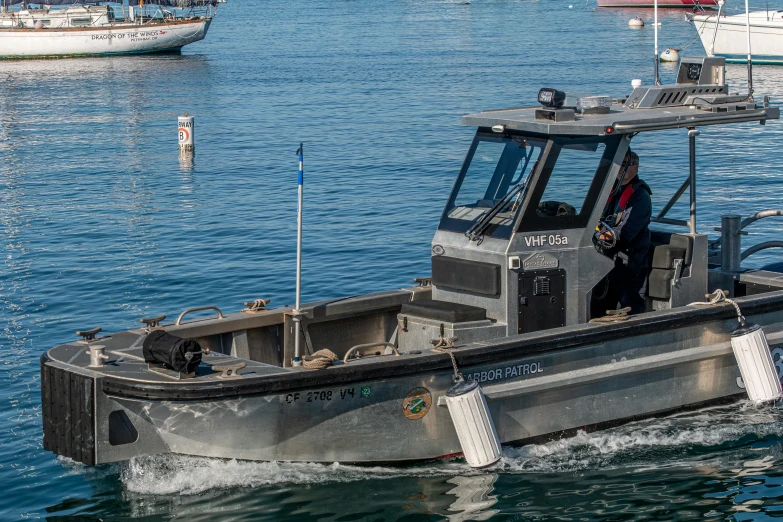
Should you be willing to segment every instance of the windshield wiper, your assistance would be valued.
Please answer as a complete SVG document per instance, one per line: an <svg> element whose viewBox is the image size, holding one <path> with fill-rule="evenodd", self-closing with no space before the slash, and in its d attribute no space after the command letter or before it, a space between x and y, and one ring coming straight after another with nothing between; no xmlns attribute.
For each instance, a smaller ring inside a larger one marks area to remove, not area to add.
<svg viewBox="0 0 783 522"><path fill-rule="evenodd" d="M492 220L509 204L511 200L520 195L525 186L525 180L523 182L515 185L499 200L481 216L478 220L465 234L471 241L479 240L490 225Z"/></svg>

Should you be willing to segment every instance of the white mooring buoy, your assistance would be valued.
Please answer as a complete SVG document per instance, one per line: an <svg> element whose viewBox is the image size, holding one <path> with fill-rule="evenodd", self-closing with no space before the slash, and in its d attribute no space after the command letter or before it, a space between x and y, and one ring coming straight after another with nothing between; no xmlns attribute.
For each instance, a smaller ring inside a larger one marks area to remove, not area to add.
<svg viewBox="0 0 783 522"><path fill-rule="evenodd" d="M184 116L178 116L178 125L179 147L180 152L190 152L194 151L194 118L190 116L189 117L187 111Z"/></svg>
<svg viewBox="0 0 783 522"><path fill-rule="evenodd" d="M477 381L471 380L457 382L448 389L445 395L448 408L467 463L474 468L480 468L495 464L501 457L501 446L483 393Z"/></svg>
<svg viewBox="0 0 783 522"><path fill-rule="evenodd" d="M632 28L639 28L644 27L644 21L639 17L635 17L628 21L628 26Z"/></svg>
<svg viewBox="0 0 783 522"><path fill-rule="evenodd" d="M771 401L783 397L783 391L776 369L767 340L760 326L752 323L746 323L744 317L740 316L740 326L731 334L731 343L749 399L756 401Z"/></svg>
<svg viewBox="0 0 783 522"><path fill-rule="evenodd" d="M679 62L679 53L677 49L671 48L667 48L661 53L660 58L660 62Z"/></svg>

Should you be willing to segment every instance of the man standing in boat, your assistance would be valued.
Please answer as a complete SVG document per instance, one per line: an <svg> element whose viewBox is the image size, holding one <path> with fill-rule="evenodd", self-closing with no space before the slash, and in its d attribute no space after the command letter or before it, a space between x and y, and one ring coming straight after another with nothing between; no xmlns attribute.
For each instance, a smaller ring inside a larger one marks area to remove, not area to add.
<svg viewBox="0 0 783 522"><path fill-rule="evenodd" d="M618 173L618 181L608 200L602 221L611 226L611 231L606 230L600 233L599 238L602 242L611 242L614 235L615 245L603 253L615 259L615 268L605 277L603 294L593 298L592 317L602 316L606 310L614 310L619 302L621 308L630 307L630 314L644 313L646 306L644 297L648 272L648 254L651 244L651 237L649 226L651 219L651 198L652 192L646 183L638 177L639 159L638 155L629 149Z"/></svg>

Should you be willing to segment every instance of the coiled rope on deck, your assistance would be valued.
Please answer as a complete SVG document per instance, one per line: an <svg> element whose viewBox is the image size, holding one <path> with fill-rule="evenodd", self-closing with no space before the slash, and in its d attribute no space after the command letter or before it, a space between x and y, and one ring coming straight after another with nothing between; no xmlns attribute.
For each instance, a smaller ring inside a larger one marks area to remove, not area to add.
<svg viewBox="0 0 783 522"><path fill-rule="evenodd" d="M305 369L314 370L323 369L331 366L338 358L335 353L328 349L321 349L310 355L304 356L302 365Z"/></svg>
<svg viewBox="0 0 783 522"><path fill-rule="evenodd" d="M627 315L631 312L631 307L625 307L620 309L614 310L607 310L605 316L591 319L588 323L612 323L621 322L627 320L631 316Z"/></svg>

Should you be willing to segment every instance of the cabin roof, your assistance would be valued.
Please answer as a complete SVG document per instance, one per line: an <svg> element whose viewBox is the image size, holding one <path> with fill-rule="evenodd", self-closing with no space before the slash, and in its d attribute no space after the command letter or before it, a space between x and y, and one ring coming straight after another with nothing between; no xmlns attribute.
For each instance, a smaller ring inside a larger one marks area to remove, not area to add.
<svg viewBox="0 0 783 522"><path fill-rule="evenodd" d="M629 134L643 131L658 130L747 122L764 122L769 119L779 119L779 109L750 102L716 103L649 108L629 108L624 105L624 100L614 100L608 113L583 115L577 113L572 121L554 121L536 118L536 112L544 107L525 107L483 111L479 113L466 115L462 119L462 124L467 126L490 127L502 125L508 130L548 135L593 136L602 136L610 134Z"/></svg>

